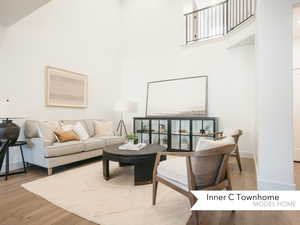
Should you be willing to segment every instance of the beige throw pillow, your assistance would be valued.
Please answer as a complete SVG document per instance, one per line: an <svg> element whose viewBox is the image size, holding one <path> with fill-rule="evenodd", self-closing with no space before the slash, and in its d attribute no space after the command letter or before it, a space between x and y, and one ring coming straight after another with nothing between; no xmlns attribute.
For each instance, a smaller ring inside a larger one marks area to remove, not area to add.
<svg viewBox="0 0 300 225"><path fill-rule="evenodd" d="M235 140L231 137L226 137L226 138L219 140L213 141L215 140L203 139L199 139L199 140L196 147L195 151L202 151L211 149L215 148L220 147L231 144L235 144L234 141Z"/></svg>
<svg viewBox="0 0 300 225"><path fill-rule="evenodd" d="M113 125L112 121L96 121L94 122L95 130L95 136L114 136L113 131Z"/></svg>
<svg viewBox="0 0 300 225"><path fill-rule="evenodd" d="M43 122L38 122L38 128L39 136L43 138L45 141L45 142L50 144L51 145L56 141L56 137L54 133L54 131L61 129L60 123L57 121L47 121Z"/></svg>
<svg viewBox="0 0 300 225"><path fill-rule="evenodd" d="M80 140L85 140L89 139L89 136L87 132L83 126L80 122L77 122L73 128L73 130L80 138Z"/></svg>

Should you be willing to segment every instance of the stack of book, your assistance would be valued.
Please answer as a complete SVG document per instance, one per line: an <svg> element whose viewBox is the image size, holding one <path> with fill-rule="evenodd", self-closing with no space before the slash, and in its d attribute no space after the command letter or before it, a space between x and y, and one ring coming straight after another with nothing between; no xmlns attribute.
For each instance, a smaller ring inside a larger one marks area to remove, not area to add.
<svg viewBox="0 0 300 225"><path fill-rule="evenodd" d="M144 143L135 144L127 143L128 144L124 144L120 146L119 145L119 150L127 150L138 151L142 149L147 145Z"/></svg>

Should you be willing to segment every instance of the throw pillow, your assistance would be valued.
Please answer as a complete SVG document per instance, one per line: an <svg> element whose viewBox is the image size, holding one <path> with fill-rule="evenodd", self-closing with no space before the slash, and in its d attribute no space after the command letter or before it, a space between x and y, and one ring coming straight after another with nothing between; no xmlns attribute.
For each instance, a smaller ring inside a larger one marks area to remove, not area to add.
<svg viewBox="0 0 300 225"><path fill-rule="evenodd" d="M86 140L90 137L89 136L87 132L83 126L80 122L77 122L75 126L74 125L73 130L80 138L80 140Z"/></svg>
<svg viewBox="0 0 300 225"><path fill-rule="evenodd" d="M95 136L114 136L113 131L113 125L112 121L95 121L94 126L95 124Z"/></svg>
<svg viewBox="0 0 300 225"><path fill-rule="evenodd" d="M74 141L78 141L80 140L76 133L72 130L64 131L66 130L57 130L59 131L54 131L55 134L59 141L59 142L64 143L62 142Z"/></svg>
<svg viewBox="0 0 300 225"><path fill-rule="evenodd" d="M56 137L54 133L55 130L61 129L60 125L58 121L46 121L44 122L38 122L38 128L39 136L43 138L45 141L47 143L51 145L56 141Z"/></svg>
<svg viewBox="0 0 300 225"><path fill-rule="evenodd" d="M199 140L196 147L195 151L202 151L211 149L227 145L231 144L235 144L234 141L235 140L231 137L226 137L226 138L219 140L213 141L215 140L203 139L199 139Z"/></svg>
<svg viewBox="0 0 300 225"><path fill-rule="evenodd" d="M68 131L73 130L74 126L74 125L69 124L67 125L62 125L61 129L65 131Z"/></svg>

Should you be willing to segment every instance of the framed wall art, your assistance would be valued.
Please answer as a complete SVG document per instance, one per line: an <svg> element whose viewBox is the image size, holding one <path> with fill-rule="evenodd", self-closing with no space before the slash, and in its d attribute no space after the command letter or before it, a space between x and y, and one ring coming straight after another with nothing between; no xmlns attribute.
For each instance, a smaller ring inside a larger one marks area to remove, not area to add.
<svg viewBox="0 0 300 225"><path fill-rule="evenodd" d="M67 107L74 107L83 108L87 107L88 91L87 93L88 84L88 80L87 76L79 73L73 72L66 70L48 66L46 68L46 89L45 87L46 93L46 106Z"/></svg>

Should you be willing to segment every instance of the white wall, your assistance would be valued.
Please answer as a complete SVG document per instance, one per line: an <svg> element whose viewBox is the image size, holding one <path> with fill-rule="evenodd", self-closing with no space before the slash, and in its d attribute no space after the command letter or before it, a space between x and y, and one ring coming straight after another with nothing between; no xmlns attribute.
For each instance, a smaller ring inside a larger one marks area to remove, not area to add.
<svg viewBox="0 0 300 225"><path fill-rule="evenodd" d="M300 39L294 39L293 46L293 68L296 69L296 68L299 69L300 67Z"/></svg>
<svg viewBox="0 0 300 225"><path fill-rule="evenodd" d="M292 39L293 35L292 28L292 7L291 2L284 0L278 0L275 4L273 0L260 0L257 4L257 16L256 50L257 72L256 76L257 86L257 96L256 100L257 104L257 147L259 171L258 176L258 188L265 190L272 190L295 189L293 169L293 116L292 112L293 97L292 93L293 89L292 74Z"/></svg>
<svg viewBox="0 0 300 225"><path fill-rule="evenodd" d="M119 97L120 81L120 51L119 38L120 18L117 16L120 12L119 0L107 0L103 1L93 0L86 1L78 0L53 0L27 17L8 29L3 44L5 67L2 75L5 75L7 85L5 86L7 95L16 103L15 112L28 115L29 119L59 119L95 117L99 118L104 117L110 118L113 102ZM74 109L45 107L44 84L44 70L46 65L62 68L88 75L89 83L89 107L85 109Z"/></svg>
<svg viewBox="0 0 300 225"><path fill-rule="evenodd" d="M141 0L124 0L122 3L123 40L122 45L123 57L122 61L123 93L124 96L139 103L139 111L137 115L143 116L145 112L146 86L147 82L152 81L173 78L177 78L195 75L207 75L209 84L209 100L208 104L209 115L219 117L220 121L220 128L226 127L239 128L243 130L244 134L241 140L241 151L248 153L252 153L255 147L255 103L254 99L255 91L255 69L254 46L245 46L228 50L225 46L228 46L227 42L222 40L195 45L194 47L182 47L184 26L183 25L183 0L155 0L151 1Z"/></svg>
<svg viewBox="0 0 300 225"><path fill-rule="evenodd" d="M0 69L1 83L1 90L15 105L11 112L29 116L27 119L38 119L43 120L54 119L97 118L114 119L113 105L120 96L121 83L120 74L120 7L119 0L91 0L87 1L81 0L52 0L47 4L9 28L7 30L3 41L1 50L4 54L0 60L3 64ZM84 109L45 107L44 92L45 88L44 77L44 70L46 65L62 68L88 75L89 84L88 93L88 108Z"/></svg>

